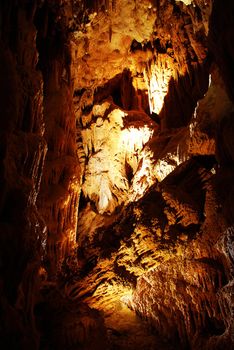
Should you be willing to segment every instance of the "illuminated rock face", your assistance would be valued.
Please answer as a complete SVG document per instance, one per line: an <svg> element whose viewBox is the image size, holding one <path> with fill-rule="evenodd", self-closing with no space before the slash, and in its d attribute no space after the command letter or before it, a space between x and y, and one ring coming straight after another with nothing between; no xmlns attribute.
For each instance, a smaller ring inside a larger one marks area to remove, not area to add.
<svg viewBox="0 0 234 350"><path fill-rule="evenodd" d="M0 147L1 161L0 177L1 283L0 347L4 349L127 349L172 349L210 349L233 348L233 243L234 239L233 184L233 90L232 67L234 58L233 47L233 4L201 0L188 1L70 0L38 2L0 2L0 47L1 73L0 92L2 110Z"/></svg>
<svg viewBox="0 0 234 350"><path fill-rule="evenodd" d="M147 174L146 167L150 172L151 164L150 151L147 147L147 143L152 136L154 129L154 124L147 115L142 112L130 112L133 122L129 122L129 113L120 109L109 102L104 102L100 105L95 105L88 116L82 116L81 122L83 126L81 133L85 156L87 160L87 164L84 175L83 191L84 195L94 202L97 210L100 214L107 213L111 214L117 207L130 201L134 201L142 196L146 190L154 182L154 178L153 174ZM142 178L143 176L147 177L143 182Z"/></svg>
<svg viewBox="0 0 234 350"><path fill-rule="evenodd" d="M79 272L80 280L75 280L67 287L67 294L72 300L81 297L93 307L104 311L106 324L115 324L117 330L122 328L116 317L112 316L116 310L117 315L123 315L119 303L120 300L149 322L162 337L172 339L178 348L210 348L229 343L232 331L230 310L232 289L228 270L230 248L221 243L223 238L230 241L231 231L226 231L223 215L220 213L215 182L217 177L216 155L216 127L232 111L233 105L223 88L223 82L216 66L209 71L204 63L206 55L206 36L208 34L208 18L211 10L210 3L197 2L186 8L179 2L177 11L184 11L184 25L170 30L170 23L174 23L174 11L168 2L162 2L155 12L163 15L161 21L156 17L157 33L146 44L135 41L131 44L131 54L125 55L126 67L131 71L132 83L136 93L132 95L133 104L123 109L122 90L118 99L109 86L98 106L104 106L105 103L113 104L110 95L119 107L107 105L106 119L111 114L113 107L125 113L122 119L127 122L131 109L144 110L161 125L153 128L155 130L144 148L138 147L140 156L146 147L153 186L129 203L136 176L134 164L140 164L133 158L130 145L124 167L115 142L121 139L128 127L118 122L119 137L111 137L110 131L109 136L102 137L100 115L93 116L96 108L95 97L88 100L89 112L78 116L79 120L87 120L88 130L82 121L81 134L85 135L84 159L86 159L83 190L85 198L78 225L78 255L80 257ZM110 60L110 70L105 66L105 74L111 78L124 68L118 65L118 59ZM92 71L94 57L91 49L87 48L87 70ZM113 182L110 179L110 164L120 174L113 190ZM131 187L126 173L126 164L131 166ZM106 151L107 138L110 136L113 152ZM106 211L99 207L100 203L112 203ZM102 73L97 73L95 83L102 84ZM109 180L100 181L102 170ZM100 151L93 155L98 139ZM147 96L149 102L148 110L143 96ZM200 30L204 34L202 41L198 39ZM109 42L104 55L109 55ZM111 128L111 124L108 119L105 127ZM98 177L91 177L98 168ZM100 191L105 199L100 202ZM211 83L208 89L209 72ZM222 103L219 103L219 96L222 96ZM140 125L133 121L140 131ZM143 171L140 178L148 173ZM105 56L100 56L100 63ZM105 114L104 108L98 107ZM94 130L101 128L96 134ZM119 203L124 209L120 210ZM103 44L100 42L100 51Z"/></svg>
<svg viewBox="0 0 234 350"><path fill-rule="evenodd" d="M74 45L72 67L74 71L75 85L78 88L95 86L100 85L123 71L125 67L135 69L135 58L128 54L131 44L134 39L140 43L150 40L154 25L156 9L152 6L152 2L148 0L143 0L140 6L133 1L122 0L115 2L115 6L108 6L107 1L103 7L100 2L96 12L90 10L90 21L83 32L79 31L75 32L72 41L72 45ZM142 64L147 56L142 52L142 59Z"/></svg>
<svg viewBox="0 0 234 350"><path fill-rule="evenodd" d="M167 95L169 88L169 83L171 79L175 73L173 69L173 64L168 56L169 62L165 60L165 56L160 54L156 56L155 62L152 62L144 71L144 79L147 85L149 103L150 109L150 113L155 112L153 113L160 114L163 106L165 96Z"/></svg>
<svg viewBox="0 0 234 350"><path fill-rule="evenodd" d="M194 0L178 0L176 1L181 1L182 2L186 5L191 5L193 1Z"/></svg>
<svg viewBox="0 0 234 350"><path fill-rule="evenodd" d="M131 300L131 307L136 310L144 317L162 334L172 339L176 343L180 342L183 349L189 347L196 349L200 346L207 349L215 348L220 343L228 345L232 327L230 323L230 299L226 296L232 293L225 270L225 266L228 262L228 246L221 243L223 237L229 238L230 232L224 230L223 224L220 220L218 212L214 207L216 200L212 183L212 175L204 181L206 190L204 207L206 218L200 227L200 234L196 233L196 239L191 239L189 231L181 238L185 243L176 243L177 248L164 263L159 265L155 269L139 278L137 282L137 286ZM190 211L190 225L196 221L195 213ZM219 254L221 246L227 253L226 257ZM188 219L188 208L184 212ZM186 223L181 220L182 225L181 230Z"/></svg>
<svg viewBox="0 0 234 350"><path fill-rule="evenodd" d="M77 209L79 201L80 189L80 168L76 152L76 144L75 121L74 112L72 108L73 104L70 89L62 83L58 88L48 91L48 96L44 102L44 113L47 123L45 133L45 137L48 144L48 150L42 179L40 196L38 202L41 212L47 224L47 234L46 251L47 259L50 265L51 274L54 274L66 256L70 255L76 244Z"/></svg>

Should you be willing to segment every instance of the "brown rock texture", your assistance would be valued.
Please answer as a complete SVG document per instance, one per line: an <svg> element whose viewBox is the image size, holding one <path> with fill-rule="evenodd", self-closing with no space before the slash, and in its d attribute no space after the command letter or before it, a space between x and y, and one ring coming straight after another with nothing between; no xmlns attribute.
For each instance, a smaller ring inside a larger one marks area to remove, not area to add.
<svg viewBox="0 0 234 350"><path fill-rule="evenodd" d="M45 223L38 210L36 205L47 148L44 136L43 93L43 81L41 73L36 70L38 56L36 48L36 30L33 22L34 6L29 6L23 1L19 9L11 2L3 1L0 6L1 10L0 66L1 71L0 94L1 98L0 143L1 147L0 204L1 298L1 348L33 348L37 348L39 336L36 327L35 317L33 310L38 297L38 286L40 282L40 262L42 254L42 243L45 238ZM17 23L17 27L12 28L12 22Z"/></svg>
<svg viewBox="0 0 234 350"><path fill-rule="evenodd" d="M231 1L223 3L217 0L94 0L59 0L28 1L2 0L0 4L0 155L0 349L72 350L113 349L132 350L218 349L234 347L233 296L234 231L233 188L234 154L233 131L234 96L233 85L233 5Z"/></svg>

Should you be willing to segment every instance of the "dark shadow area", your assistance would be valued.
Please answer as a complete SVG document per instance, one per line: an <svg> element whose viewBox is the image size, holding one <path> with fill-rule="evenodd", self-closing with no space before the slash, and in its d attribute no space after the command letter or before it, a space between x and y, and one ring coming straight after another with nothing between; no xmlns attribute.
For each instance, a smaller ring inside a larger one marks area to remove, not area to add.
<svg viewBox="0 0 234 350"><path fill-rule="evenodd" d="M115 104L121 108L127 110L134 109L135 91L134 87L133 89L131 72L129 70L125 69L123 72L117 75L102 86L98 87L95 93L94 98L94 105L99 103L110 96L112 97Z"/></svg>
<svg viewBox="0 0 234 350"><path fill-rule="evenodd" d="M190 67L190 72L183 76L182 75L178 76L178 79L171 78L169 85L167 94L164 99L164 104L159 116L161 120L161 124L162 130L170 128L177 128L186 126L189 124L192 117L198 100L203 97L208 88L209 70L210 63L208 58L203 65L199 64Z"/></svg>

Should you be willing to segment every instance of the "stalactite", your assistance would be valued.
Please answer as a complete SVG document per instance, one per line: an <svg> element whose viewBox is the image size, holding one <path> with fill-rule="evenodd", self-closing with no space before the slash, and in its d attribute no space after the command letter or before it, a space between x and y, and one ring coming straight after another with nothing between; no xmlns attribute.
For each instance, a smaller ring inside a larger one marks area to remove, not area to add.
<svg viewBox="0 0 234 350"><path fill-rule="evenodd" d="M204 349L231 348L233 343L233 216L233 91L230 67L232 63L232 4L209 0L159 1L99 0L91 1L75 0L19 2L8 0L0 3L0 65L1 75L0 90L2 117L0 121L0 224L1 284L0 347L4 349L63 349L67 348L98 349L170 349L168 341L180 349Z"/></svg>

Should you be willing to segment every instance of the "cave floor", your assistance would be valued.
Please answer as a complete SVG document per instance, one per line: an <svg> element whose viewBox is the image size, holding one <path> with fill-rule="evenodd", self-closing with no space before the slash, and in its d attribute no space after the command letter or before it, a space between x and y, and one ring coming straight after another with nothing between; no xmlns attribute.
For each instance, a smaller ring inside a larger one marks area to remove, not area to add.
<svg viewBox="0 0 234 350"><path fill-rule="evenodd" d="M104 313L105 322L108 332L108 350L171 350L175 349L174 347L162 340L158 334L154 334L154 331L148 326L144 320L137 316L137 314L121 301L117 301L111 313Z"/></svg>

